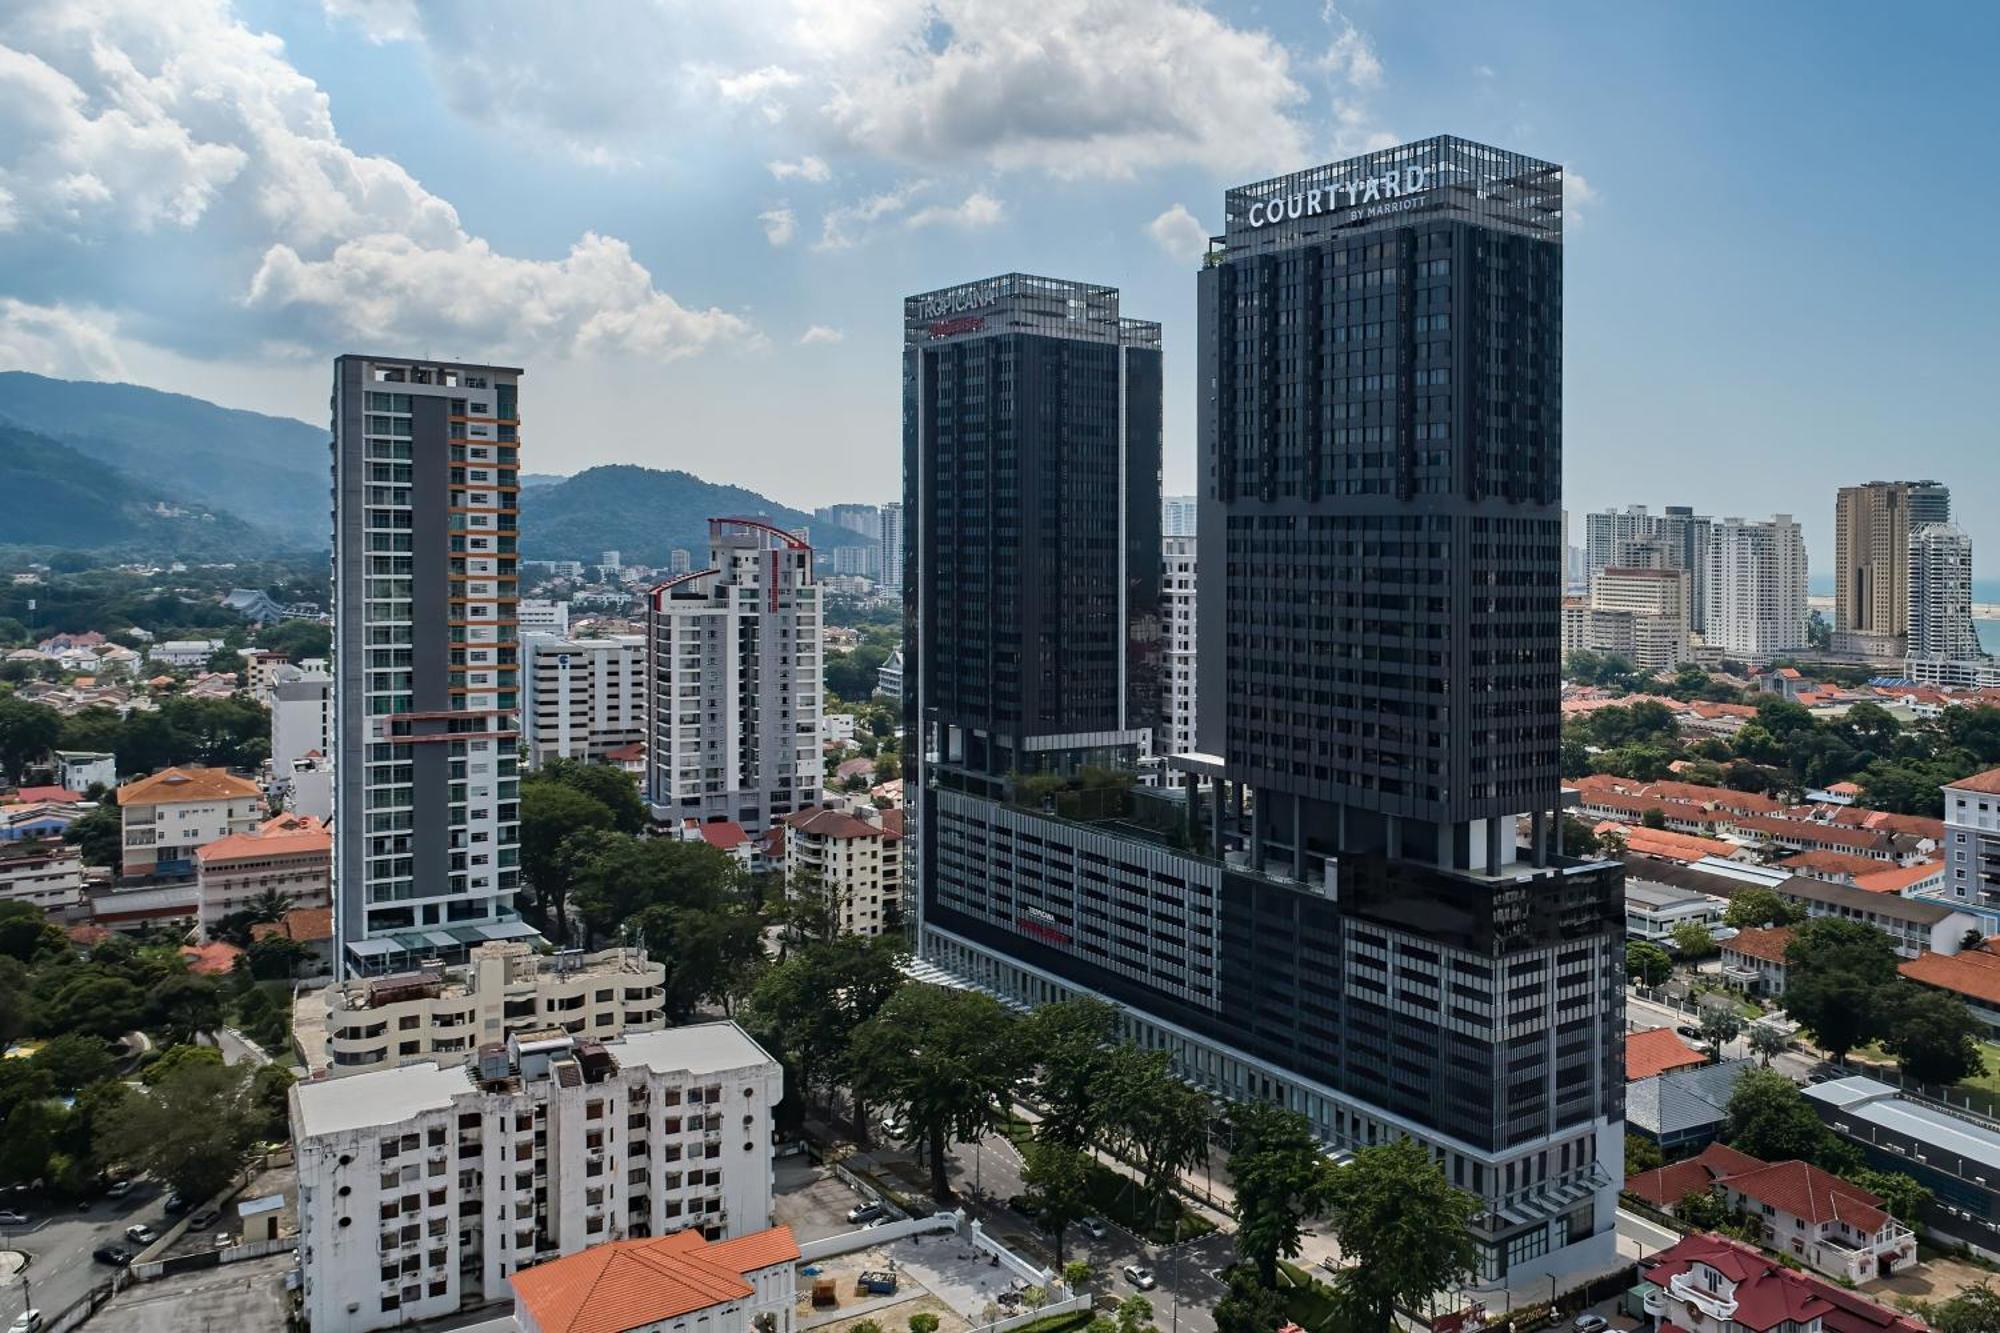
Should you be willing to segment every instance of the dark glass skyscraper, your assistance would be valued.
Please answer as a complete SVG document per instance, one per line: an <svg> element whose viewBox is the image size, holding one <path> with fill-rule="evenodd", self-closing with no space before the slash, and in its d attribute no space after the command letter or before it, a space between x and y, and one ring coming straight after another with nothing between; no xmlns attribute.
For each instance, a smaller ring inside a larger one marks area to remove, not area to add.
<svg viewBox="0 0 2000 1333"><path fill-rule="evenodd" d="M1621 867L1565 858L1557 840L1561 592L1561 169L1547 163L1443 137L1235 189L1199 275L1199 514L1198 751L1167 758L1166 788L1124 787L1093 771L986 761L951 728L976 725L981 683L955 674L966 623L925 561L959 562L939 541L988 539L939 476L985 460L947 441L984 439L991 404L925 387L926 343L962 336L949 306L914 308L906 350L906 478L913 535L910 708L914 754L920 954L940 969L1032 1005L1081 993L1115 1000L1133 1039L1171 1054L1182 1074L1226 1097L1272 1099L1297 1109L1340 1148L1409 1135L1427 1144L1452 1183L1478 1196L1483 1276L1517 1281L1609 1263L1623 1143ZM1088 523L1013 543L1015 570L979 566L977 619L999 626L1018 612L1000 606L1090 551ZM1048 678L1069 645L1103 639L1103 624L1081 615L975 660ZM1045 420L1067 410L1048 379L1028 399L1015 379L1008 416ZM1129 575L1158 565L1153 550L1120 549Z"/></svg>

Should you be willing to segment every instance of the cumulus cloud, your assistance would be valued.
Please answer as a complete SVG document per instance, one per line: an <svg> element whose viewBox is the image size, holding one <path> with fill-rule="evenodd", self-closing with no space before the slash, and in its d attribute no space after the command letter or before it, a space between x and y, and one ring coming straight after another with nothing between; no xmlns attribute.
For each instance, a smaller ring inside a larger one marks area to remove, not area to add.
<svg viewBox="0 0 2000 1333"><path fill-rule="evenodd" d="M164 228L198 233L222 250L217 269L242 274L241 302L272 320L262 337L376 335L389 328L498 351L618 350L668 358L755 336L746 320L724 311L687 308L659 289L622 240L587 233L559 260L503 254L464 228L456 210L389 158L360 154L340 140L325 92L289 63L277 38L248 30L220 0L150 0L145 4L97 5L31 0L0 8L0 185L13 235L91 241Z"/></svg>
<svg viewBox="0 0 2000 1333"><path fill-rule="evenodd" d="M95 379L121 379L126 370L115 343L115 320L104 312L61 305L34 305L11 298L0 298L0 370L24 370L48 376Z"/></svg>
<svg viewBox="0 0 2000 1333"><path fill-rule="evenodd" d="M775 92L796 87L803 81L802 76L776 65L767 66L733 75L718 76L716 83L719 93L727 100L734 102L747 102L766 97Z"/></svg>
<svg viewBox="0 0 2000 1333"><path fill-rule="evenodd" d="M1183 204L1176 202L1146 225L1145 231L1165 254L1179 261L1195 262L1206 250L1210 233L1189 211Z"/></svg>
<svg viewBox="0 0 2000 1333"><path fill-rule="evenodd" d="M785 247L794 239L797 229L797 219L794 210L788 207L775 207L758 215L768 243L774 247Z"/></svg>
<svg viewBox="0 0 2000 1333"><path fill-rule="evenodd" d="M1581 172L1566 165L1563 170L1564 222L1565 229L1573 229L1583 223L1585 212L1594 212L1601 199L1600 195Z"/></svg>
<svg viewBox="0 0 2000 1333"><path fill-rule="evenodd" d="M812 183L823 183L830 179L831 172L827 163L819 157L809 154L796 161L772 161L766 165L774 178L781 181L795 178Z"/></svg>
<svg viewBox="0 0 2000 1333"><path fill-rule="evenodd" d="M831 344L839 344L845 340L844 331L827 326L815 324L807 328L799 339L800 345Z"/></svg>
<svg viewBox="0 0 2000 1333"><path fill-rule="evenodd" d="M970 230L994 225L1002 219L1005 210L1002 201L979 189L957 204L927 206L912 213L906 220L907 227L918 228L944 225Z"/></svg>
<svg viewBox="0 0 2000 1333"><path fill-rule="evenodd" d="M903 214L914 198L930 188L930 182L923 180L907 181L891 189L868 196L853 203L830 208L822 215L822 235L812 248L817 251L838 251L854 247L883 219Z"/></svg>

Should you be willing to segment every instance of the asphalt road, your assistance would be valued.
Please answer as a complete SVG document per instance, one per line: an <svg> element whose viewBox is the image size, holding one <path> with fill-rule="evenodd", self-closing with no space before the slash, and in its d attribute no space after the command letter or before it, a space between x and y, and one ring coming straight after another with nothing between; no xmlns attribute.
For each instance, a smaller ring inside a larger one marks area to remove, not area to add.
<svg viewBox="0 0 2000 1333"><path fill-rule="evenodd" d="M1214 1333L1213 1307L1225 1291L1212 1272L1235 1261L1233 1238L1219 1230L1176 1246L1154 1246L1107 1220L1104 1240L1094 1240L1079 1227L1071 1227L1065 1241L1064 1258L1088 1261L1096 1272L1091 1289L1123 1299L1137 1290L1121 1277L1121 1270L1130 1264L1152 1269L1159 1285L1144 1294L1152 1301L1158 1326L1167 1333ZM968 1209L1001 1238L1033 1234L1032 1224L1006 1207L1007 1198L1025 1192L1020 1155L1010 1141L999 1134L980 1141L955 1145L949 1172ZM1042 1237L1042 1243L1053 1257L1053 1238Z"/></svg>
<svg viewBox="0 0 2000 1333"><path fill-rule="evenodd" d="M1628 991L1626 998L1628 1027L1644 1027L1665 1026L1671 1028L1695 1024L1694 1016L1672 1008L1638 998ZM1802 1084L1822 1063L1812 1056L1795 1051L1788 1051L1772 1059L1771 1066ZM1724 1045L1725 1058L1750 1058L1753 1054L1746 1038L1740 1037ZM1691 1039L1690 1044L1705 1051L1705 1044Z"/></svg>
<svg viewBox="0 0 2000 1333"><path fill-rule="evenodd" d="M0 1248L23 1251L31 1257L21 1281L0 1287L0 1317L9 1321L30 1303L50 1317L85 1295L91 1286L120 1271L91 1258L96 1247L116 1243L136 1253L139 1247L125 1240L125 1227L144 1222L157 1232L165 1230L164 1190L154 1183L141 1181L125 1199L96 1199L87 1211L78 1211L74 1204L28 1196L12 1196L5 1207L28 1214L34 1221L28 1228L0 1228Z"/></svg>

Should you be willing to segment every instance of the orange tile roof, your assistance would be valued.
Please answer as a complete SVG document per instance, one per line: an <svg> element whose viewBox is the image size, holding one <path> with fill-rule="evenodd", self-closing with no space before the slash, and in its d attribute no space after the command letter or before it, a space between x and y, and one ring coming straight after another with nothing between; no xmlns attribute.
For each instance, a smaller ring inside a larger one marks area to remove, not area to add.
<svg viewBox="0 0 2000 1333"><path fill-rule="evenodd" d="M1789 927L1744 928L1734 937L1721 943L1720 948L1724 954L1733 952L1763 961L1781 965L1785 964L1787 947L1796 933Z"/></svg>
<svg viewBox="0 0 2000 1333"><path fill-rule="evenodd" d="M1885 863L1875 858L1827 850L1811 850L1785 857L1776 862L1779 867L1796 874L1822 878L1831 876L1846 879L1880 870Z"/></svg>
<svg viewBox="0 0 2000 1333"><path fill-rule="evenodd" d="M279 935L301 943L310 943L331 940L333 936L332 912L330 908L295 908L285 913L281 921L259 923L252 926L250 932L253 940Z"/></svg>
<svg viewBox="0 0 2000 1333"><path fill-rule="evenodd" d="M1952 956L1928 951L1915 959L1902 963L1898 969L1904 977L1916 982L2000 1007L2000 936L1995 936L1974 949L1965 949Z"/></svg>
<svg viewBox="0 0 2000 1333"><path fill-rule="evenodd" d="M1907 866L1879 869L1856 875L1853 881L1855 887L1871 892L1899 894L1911 887L1942 876L1941 862L1927 860L1913 863Z"/></svg>
<svg viewBox="0 0 2000 1333"><path fill-rule="evenodd" d="M1707 1064L1706 1058L1689 1046L1670 1028L1661 1027L1628 1033L1625 1040L1625 1055L1628 1083L1655 1076L1670 1070Z"/></svg>
<svg viewBox="0 0 2000 1333"><path fill-rule="evenodd" d="M1719 1143L1712 1143L1695 1157L1629 1176L1623 1189L1662 1208L1672 1208L1691 1193L1707 1190L1717 1178L1760 1169L1765 1165L1763 1161Z"/></svg>
<svg viewBox="0 0 2000 1333"><path fill-rule="evenodd" d="M1739 816L1732 822L1739 832L1760 833L1774 839L1816 843L1837 848L1894 850L1887 832L1756 815Z"/></svg>
<svg viewBox="0 0 2000 1333"><path fill-rule="evenodd" d="M59 786L48 786L23 786L16 789L13 800L19 803L30 803L43 802L59 804L74 804L82 802L84 798L81 794Z"/></svg>
<svg viewBox="0 0 2000 1333"><path fill-rule="evenodd" d="M261 793L255 784L221 769L188 766L168 768L119 788L117 798L120 806L228 800L260 797Z"/></svg>
<svg viewBox="0 0 2000 1333"><path fill-rule="evenodd" d="M709 1243L698 1231L686 1230L658 1238L608 1243L516 1272L510 1279L518 1300L544 1333L625 1333L755 1294L747 1275L760 1269L798 1261L801 1254L789 1228L782 1226L728 1241Z"/></svg>
<svg viewBox="0 0 2000 1333"><path fill-rule="evenodd" d="M198 847L196 855L202 865L232 861L284 856L331 855L331 833L323 823L313 815L285 814L269 819L253 832L230 834Z"/></svg>
<svg viewBox="0 0 2000 1333"><path fill-rule="evenodd" d="M1963 778L1947 784L1947 788L1987 795L2000 795L2000 768L1995 768Z"/></svg>
<svg viewBox="0 0 2000 1333"><path fill-rule="evenodd" d="M225 975L232 971L238 958L242 957L243 949L223 941L212 941L204 945L182 948L181 955L189 961L189 970L198 975L214 976Z"/></svg>
<svg viewBox="0 0 2000 1333"><path fill-rule="evenodd" d="M1630 853L1692 864L1710 856L1727 858L1738 852L1739 847L1725 841L1667 830L1653 829L1640 825L1630 825L1607 819L1593 830L1601 836L1608 830L1620 833L1625 839L1626 850Z"/></svg>
<svg viewBox="0 0 2000 1333"><path fill-rule="evenodd" d="M1769 1165L1753 1171L1723 1177L1723 1186L1814 1225L1833 1220L1843 1221L1870 1236L1886 1224L1890 1216L1882 1207L1882 1198L1817 1167L1801 1161L1786 1161Z"/></svg>

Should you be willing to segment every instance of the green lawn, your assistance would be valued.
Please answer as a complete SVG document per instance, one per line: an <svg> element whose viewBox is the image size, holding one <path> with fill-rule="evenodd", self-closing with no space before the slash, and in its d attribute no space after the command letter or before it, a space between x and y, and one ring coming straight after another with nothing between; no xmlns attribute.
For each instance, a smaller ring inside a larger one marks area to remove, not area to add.
<svg viewBox="0 0 2000 1333"><path fill-rule="evenodd" d="M1094 1317L1093 1311L1087 1309L1064 1314L1050 1316L1022 1326L1014 1333L1069 1333L1086 1328Z"/></svg>
<svg viewBox="0 0 2000 1333"><path fill-rule="evenodd" d="M1331 1291L1296 1264L1281 1262L1279 1268L1279 1284L1288 1317L1310 1333L1321 1333L1334 1327L1335 1306Z"/></svg>
<svg viewBox="0 0 2000 1333"><path fill-rule="evenodd" d="M1980 1046L1986 1065L1984 1073L1963 1081L1960 1086L1979 1089L1991 1093L2000 1094L2000 1044L1981 1042Z"/></svg>

